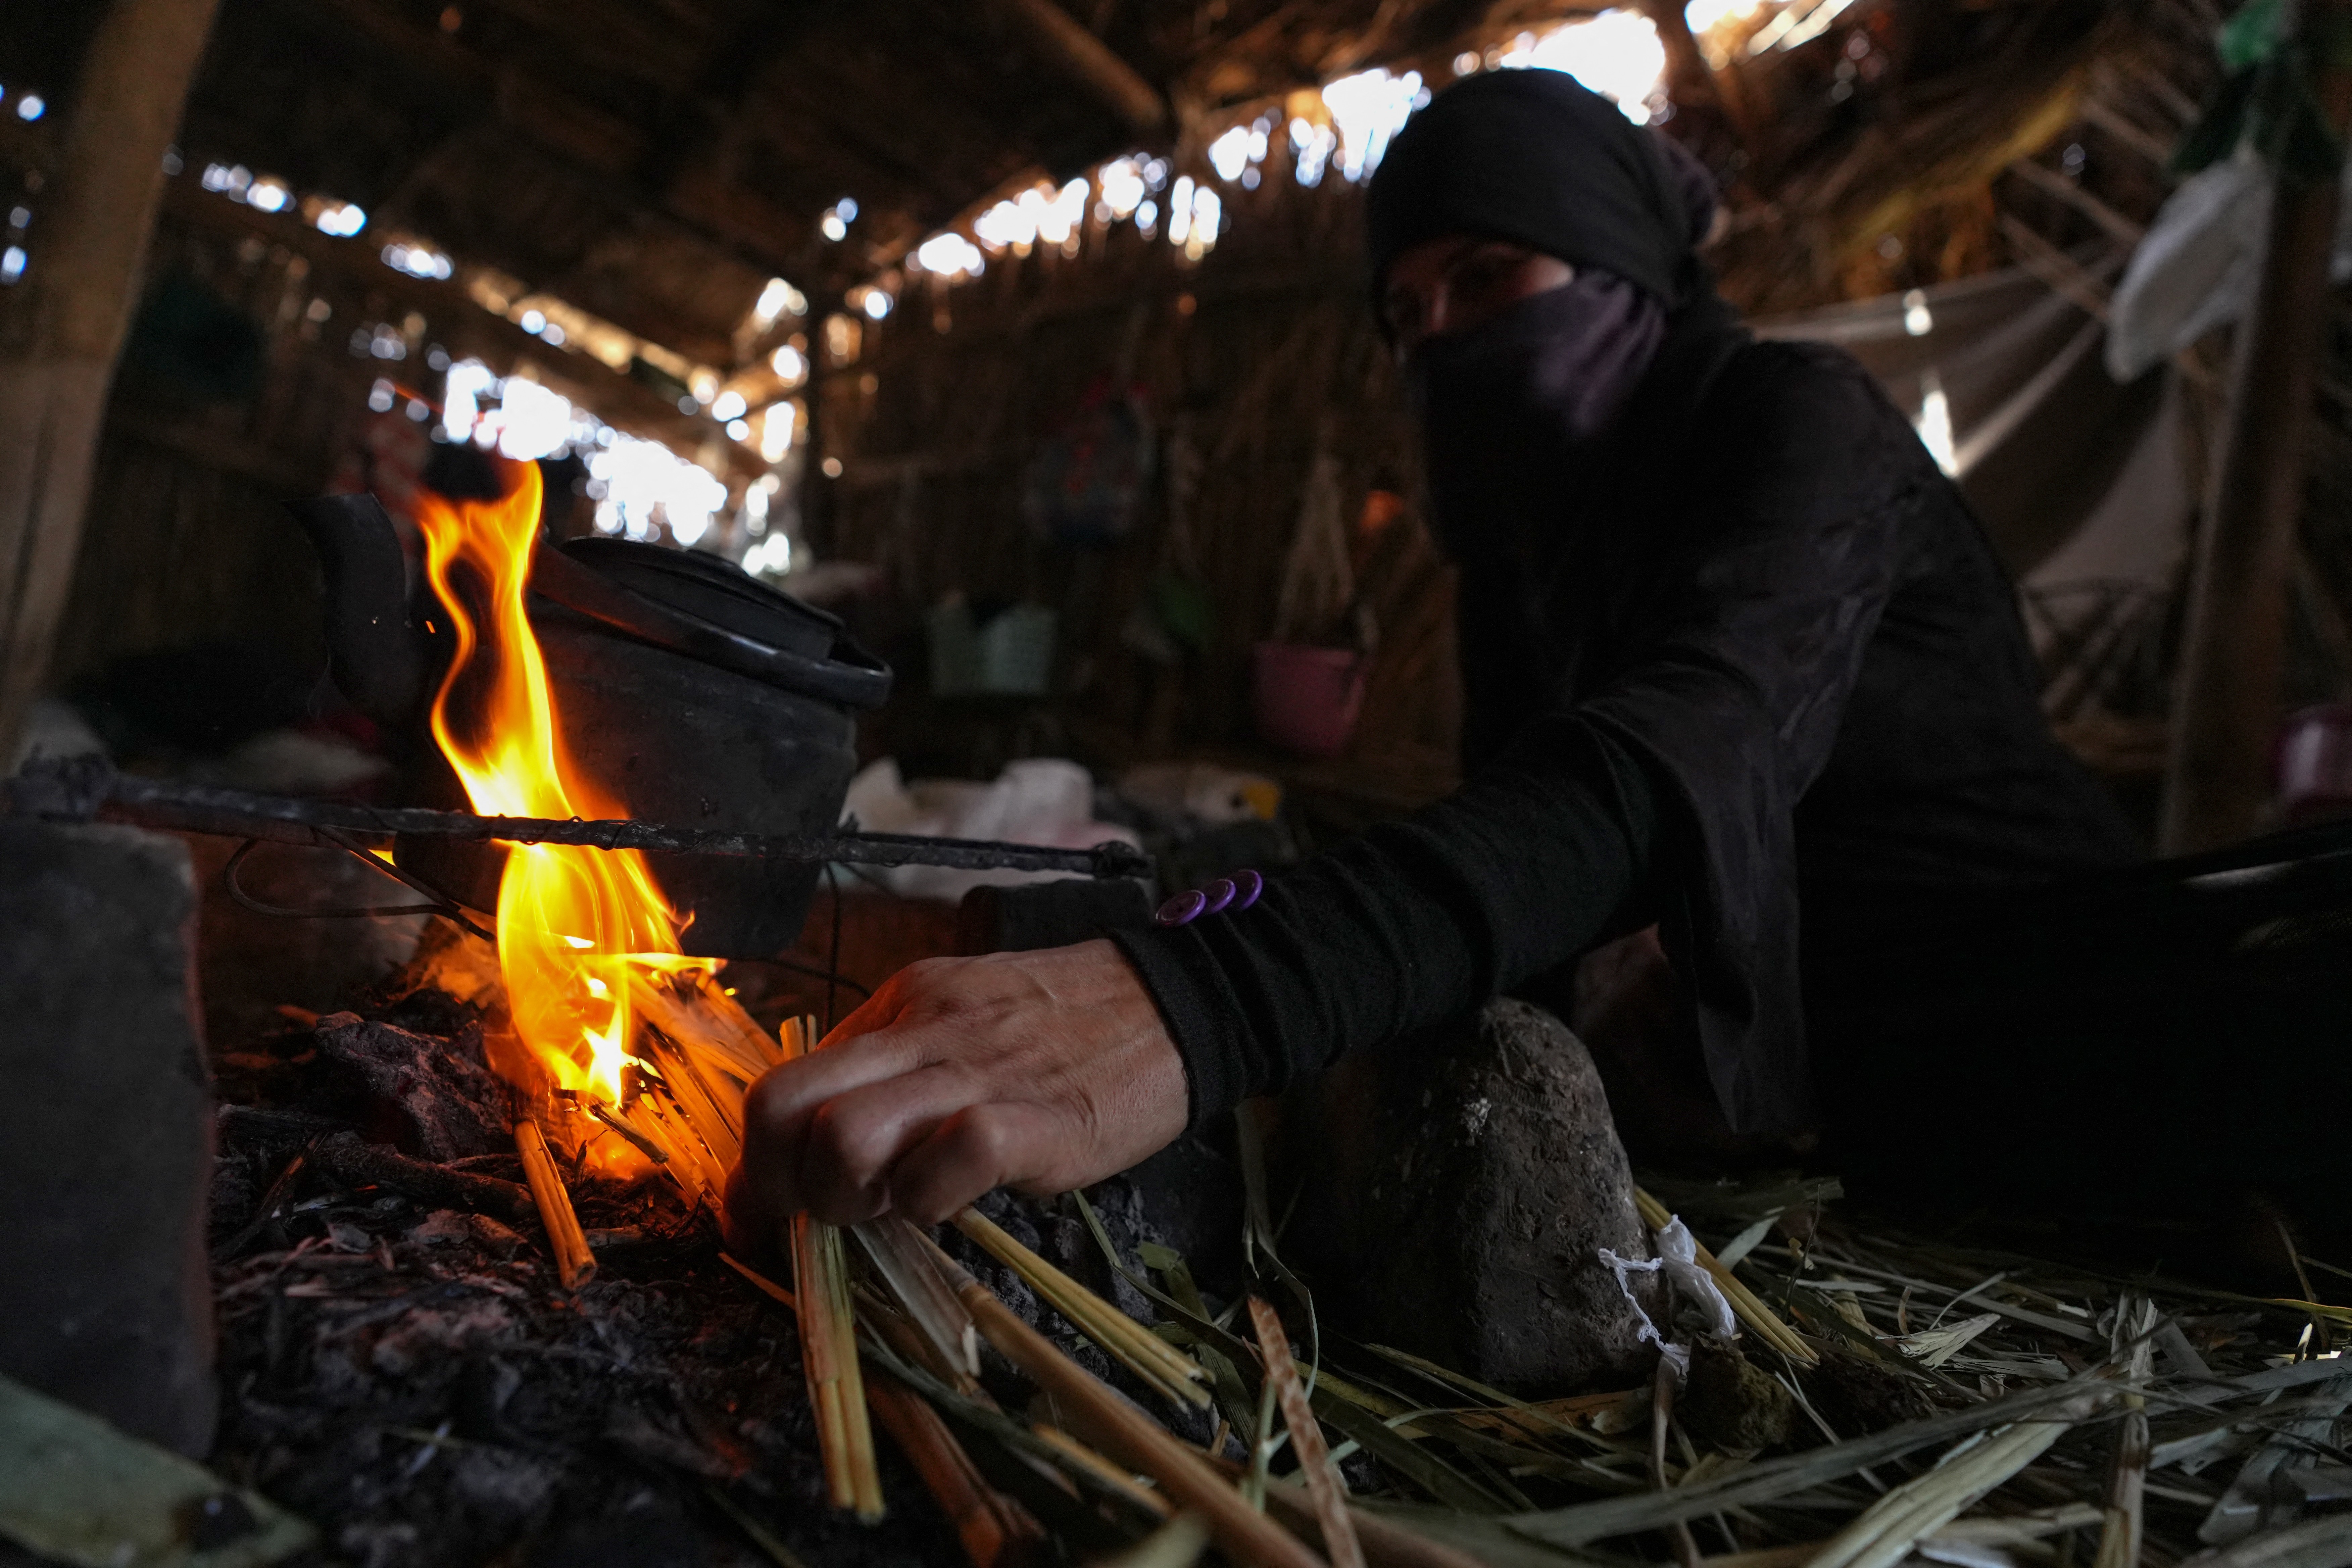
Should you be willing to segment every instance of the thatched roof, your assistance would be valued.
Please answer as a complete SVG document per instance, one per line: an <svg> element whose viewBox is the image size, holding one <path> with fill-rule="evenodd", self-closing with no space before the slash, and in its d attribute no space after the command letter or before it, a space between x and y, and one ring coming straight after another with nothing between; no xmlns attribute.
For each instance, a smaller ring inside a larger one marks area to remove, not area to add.
<svg viewBox="0 0 2352 1568"><path fill-rule="evenodd" d="M1587 0L909 0L858 5L797 0L225 0L184 124L181 154L191 174L215 164L282 180L294 199L331 197L366 210L364 243L331 244L294 214L207 201L191 178L171 183L178 216L238 240L248 233L351 278L393 318L421 311L443 341L470 326L495 364L531 357L603 415L689 451L716 437L717 426L673 405L690 367L749 368L926 237L1041 175L1057 183L1139 149L1189 167L1233 117L1281 109L1285 95L1375 63L1448 81L1457 55L1601 6ZM1978 193L2050 121L2088 100L2115 104L2115 121L2165 124L2118 91L2085 92L2082 62L2119 9L2109 0L1825 0L1760 8L1755 25L1820 14L1809 46L1750 51L1711 76L1675 3L1643 0L1663 30L1680 135L1742 190L1725 269L1769 275L1749 307L1784 310L1998 265L1993 250L1971 239L1927 268L1871 265L1876 237ZM41 82L62 100L96 7L14 7L0 26L0 77ZM654 346L658 375L620 353L550 354L510 326L530 300L560 300ZM413 237L448 256L457 276L438 289L373 265L380 247ZM808 316L760 321L753 308L774 276L806 296ZM42 150L10 146L46 131L0 117L0 164L39 165ZM2084 228L2053 198L2035 228L2064 244ZM2162 188L2150 163L2122 205L2145 211ZM468 324L463 284L488 310ZM1867 35L1858 75L1844 45Z"/></svg>
<svg viewBox="0 0 2352 1568"><path fill-rule="evenodd" d="M1489 0L1156 0L1072 6L1059 37L1042 0L851 5L800 0L226 0L184 122L186 158L245 164L362 205L377 228L415 230L468 261L492 266L702 363L729 363L730 336L772 274L785 276L819 300L852 286L984 194L1031 166L1066 174L1150 139L1173 142L1177 102L1189 111L1314 81L1369 56L1424 47L1538 6ZM845 195L857 205L844 241L826 239L822 220Z"/></svg>

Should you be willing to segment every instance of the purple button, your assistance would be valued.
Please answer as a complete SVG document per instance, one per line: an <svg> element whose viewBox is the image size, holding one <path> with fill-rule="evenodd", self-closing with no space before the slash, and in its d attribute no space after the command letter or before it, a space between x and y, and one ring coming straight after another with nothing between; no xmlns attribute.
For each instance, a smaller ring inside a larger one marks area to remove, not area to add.
<svg viewBox="0 0 2352 1568"><path fill-rule="evenodd" d="M1232 879L1221 878L1207 883L1202 890L1208 901L1202 913L1213 914L1223 911L1235 898L1238 890L1236 883Z"/></svg>
<svg viewBox="0 0 2352 1568"><path fill-rule="evenodd" d="M1198 918L1208 907L1208 897L1199 889L1191 889L1170 898L1154 915L1154 924L1163 927L1173 927L1184 925Z"/></svg>
<svg viewBox="0 0 2352 1568"><path fill-rule="evenodd" d="M1244 869L1235 874L1232 881L1235 889L1235 895L1231 901L1231 909L1234 912L1248 909L1256 902L1264 890L1265 879L1260 873L1253 869Z"/></svg>

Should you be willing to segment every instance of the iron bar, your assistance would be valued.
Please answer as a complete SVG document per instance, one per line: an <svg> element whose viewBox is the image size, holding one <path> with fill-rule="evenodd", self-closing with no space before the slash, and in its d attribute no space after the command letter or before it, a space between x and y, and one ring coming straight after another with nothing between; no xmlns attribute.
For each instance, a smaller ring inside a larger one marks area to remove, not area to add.
<svg viewBox="0 0 2352 1568"><path fill-rule="evenodd" d="M284 797L126 774L96 757L29 763L17 776L0 783L0 814L77 821L100 820L245 838L346 848L338 835L417 837L583 846L597 848L888 867L924 865L956 868L1065 872L1103 878L1149 876L1151 861L1131 846L1114 841L1082 849L860 832L795 835L743 833L622 819L551 819L477 816L466 813Z"/></svg>

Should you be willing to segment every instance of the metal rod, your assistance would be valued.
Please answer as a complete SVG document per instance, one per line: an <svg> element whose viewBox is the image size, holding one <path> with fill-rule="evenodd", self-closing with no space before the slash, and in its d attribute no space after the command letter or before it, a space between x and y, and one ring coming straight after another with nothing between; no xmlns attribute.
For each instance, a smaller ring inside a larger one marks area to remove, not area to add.
<svg viewBox="0 0 2352 1568"><path fill-rule="evenodd" d="M0 815L80 821L102 820L238 837L345 847L335 835L401 836L585 846L591 847L885 867L928 865L957 868L1058 871L1104 878L1149 876L1151 861L1129 844L1111 842L1083 849L868 833L782 835L731 832L622 819L540 819L289 798L120 773L100 758L30 763L16 777L0 782Z"/></svg>

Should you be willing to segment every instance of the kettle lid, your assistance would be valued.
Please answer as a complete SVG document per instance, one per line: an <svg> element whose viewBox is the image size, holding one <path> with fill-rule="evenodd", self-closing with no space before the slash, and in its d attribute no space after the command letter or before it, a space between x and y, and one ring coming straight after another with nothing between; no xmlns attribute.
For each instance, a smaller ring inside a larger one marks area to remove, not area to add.
<svg viewBox="0 0 2352 1568"><path fill-rule="evenodd" d="M741 637L812 658L826 658L845 629L840 618L756 579L736 564L714 554L613 537L590 536L564 542L560 547L567 556L594 569L639 595L670 608L686 612Z"/></svg>
<svg viewBox="0 0 2352 1568"><path fill-rule="evenodd" d="M856 642L838 617L760 582L730 563L706 553L618 539L592 537L559 542L541 539L530 578L531 592L632 637L773 686L854 708L877 708L888 696L893 679L889 668Z"/></svg>

